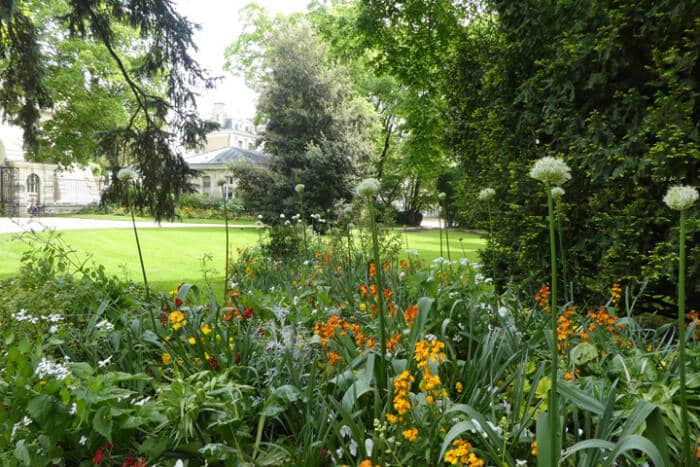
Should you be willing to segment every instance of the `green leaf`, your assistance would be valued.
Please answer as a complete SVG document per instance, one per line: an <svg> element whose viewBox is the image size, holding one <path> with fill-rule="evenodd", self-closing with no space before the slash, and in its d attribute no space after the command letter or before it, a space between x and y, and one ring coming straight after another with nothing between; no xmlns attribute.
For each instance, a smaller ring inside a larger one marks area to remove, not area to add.
<svg viewBox="0 0 700 467"><path fill-rule="evenodd" d="M551 445L551 440L549 430L549 412L542 412L538 414L536 422L537 459L537 463L538 467L551 467L553 464L553 448Z"/></svg>
<svg viewBox="0 0 700 467"><path fill-rule="evenodd" d="M644 432L645 437L649 439L657 448L661 457L666 465L671 466L669 451L668 447L669 441L666 434L663 420L660 409L656 408L652 411L647 418L646 423L646 428Z"/></svg>
<svg viewBox="0 0 700 467"><path fill-rule="evenodd" d="M23 439L17 442L13 453L15 458L23 465L27 466L31 464L31 458L28 449L26 445L26 441L27 440Z"/></svg>
<svg viewBox="0 0 700 467"><path fill-rule="evenodd" d="M558 393L572 402L581 408L592 412L598 415L602 415L605 410L605 408L602 403L584 392L576 386L573 385L564 381L560 381L557 385Z"/></svg>
<svg viewBox="0 0 700 467"><path fill-rule="evenodd" d="M112 431L113 423L111 417L110 411L110 407L106 406L103 406L98 409L93 419L93 428L106 439L110 441Z"/></svg>
<svg viewBox="0 0 700 467"><path fill-rule="evenodd" d="M597 358L598 354L597 348L593 345L589 343L580 343L574 347L571 351L571 360L577 367Z"/></svg>

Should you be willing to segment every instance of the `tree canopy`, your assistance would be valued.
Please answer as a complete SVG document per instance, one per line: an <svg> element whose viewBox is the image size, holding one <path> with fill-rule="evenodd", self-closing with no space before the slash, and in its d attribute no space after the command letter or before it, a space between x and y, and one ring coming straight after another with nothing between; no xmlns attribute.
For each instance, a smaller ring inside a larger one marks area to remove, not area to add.
<svg viewBox="0 0 700 467"><path fill-rule="evenodd" d="M84 161L92 147L84 137L97 128L95 122L85 118L89 111L98 112L101 103L113 110L100 116L98 120L113 119L114 126L99 132L97 150L102 154L135 166L141 174L136 205L149 208L157 218L173 215L175 197L188 189L187 178L190 172L182 157L181 148L199 144L211 126L197 116L195 102L195 86L210 87L214 82L191 56L193 25L176 11L171 0L138 1L128 0L81 0L41 2L34 0L9 0L0 5L0 80L4 81L0 95L0 106L5 117L23 128L26 151L30 158L54 157L61 151L60 162ZM60 143L79 127L84 146L77 151L62 150ZM41 131L40 112L53 108L62 117L47 126L45 136ZM131 60L120 46L124 34L131 35L130 39L140 52L137 59ZM92 100L94 105L81 109L80 94ZM112 105L115 98L125 99L127 91L131 96L115 109ZM42 140L55 144L45 152L41 145ZM116 180L112 187L117 193L122 188ZM84 75L70 74L83 66ZM71 118L79 119L72 128Z"/></svg>

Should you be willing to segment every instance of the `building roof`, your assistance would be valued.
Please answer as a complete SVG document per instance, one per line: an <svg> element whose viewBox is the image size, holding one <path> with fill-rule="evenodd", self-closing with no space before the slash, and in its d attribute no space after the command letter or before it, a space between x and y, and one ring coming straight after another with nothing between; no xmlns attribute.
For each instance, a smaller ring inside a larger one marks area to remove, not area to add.
<svg viewBox="0 0 700 467"><path fill-rule="evenodd" d="M263 164L269 159L268 155L258 151L248 150L231 146L190 156L185 159L189 166L193 168L202 167L221 166L222 168L236 162L246 162L254 164Z"/></svg>

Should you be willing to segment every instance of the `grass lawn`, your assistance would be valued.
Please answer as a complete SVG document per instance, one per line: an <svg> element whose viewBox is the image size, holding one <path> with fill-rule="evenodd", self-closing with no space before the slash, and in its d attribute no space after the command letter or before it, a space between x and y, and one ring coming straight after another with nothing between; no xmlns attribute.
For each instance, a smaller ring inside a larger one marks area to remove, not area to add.
<svg viewBox="0 0 700 467"><path fill-rule="evenodd" d="M202 260L206 255L211 258L206 267L214 284L218 286L223 280L224 248L225 237L223 229L217 227L140 229L139 234L149 283L155 288L169 290L182 282L204 284ZM97 230L75 230L62 232L62 239L84 258L91 254L95 261L105 266L108 272L140 281L141 275L133 232L129 229L101 229ZM12 276L19 268L21 255L27 248L26 243L16 234L1 234L0 239L0 278ZM440 255L439 231L407 232L408 247L419 251L422 258L429 261ZM453 231L449 237L453 259L465 256L471 260L478 260L477 251L486 241L476 236ZM256 244L259 240L257 229L243 228L232 228L230 232L231 248L235 255L236 248Z"/></svg>
<svg viewBox="0 0 700 467"><path fill-rule="evenodd" d="M130 221L131 217L127 215L97 214L65 214L53 216L54 217L91 219L104 220L113 220ZM183 218L181 219L175 219L173 222L185 224L223 224L225 219L191 218ZM243 218L229 219L229 224L244 225L255 225L255 220L248 217ZM147 216L135 216L136 221L150 222L154 222L153 217ZM163 222L169 222L166 218Z"/></svg>

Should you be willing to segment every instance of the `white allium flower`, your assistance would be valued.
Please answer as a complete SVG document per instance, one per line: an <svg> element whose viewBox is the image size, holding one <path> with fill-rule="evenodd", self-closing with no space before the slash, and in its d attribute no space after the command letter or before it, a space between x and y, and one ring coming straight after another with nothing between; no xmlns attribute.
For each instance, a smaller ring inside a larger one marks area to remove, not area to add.
<svg viewBox="0 0 700 467"><path fill-rule="evenodd" d="M556 186L551 189L551 195L554 199L558 199L562 197L565 193L565 191L560 187Z"/></svg>
<svg viewBox="0 0 700 467"><path fill-rule="evenodd" d="M301 194L302 193L305 191L305 185L303 184L298 184L295 186L295 190L296 192Z"/></svg>
<svg viewBox="0 0 700 467"><path fill-rule="evenodd" d="M367 178L360 182L357 186L355 191L359 195L365 197L370 197L376 195L380 189L381 185L377 179L373 178Z"/></svg>
<svg viewBox="0 0 700 467"><path fill-rule="evenodd" d="M217 186L221 187L223 186L227 183L225 179L218 179L216 183L217 185Z"/></svg>
<svg viewBox="0 0 700 467"><path fill-rule="evenodd" d="M444 192L440 192L439 194L438 192L437 198L440 200L444 200L446 198L446 194Z"/></svg>
<svg viewBox="0 0 700 467"><path fill-rule="evenodd" d="M128 182L135 179L137 177L137 173L136 172L133 168L129 167L125 167L121 169L120 169L117 175L117 177L120 181L124 182Z"/></svg>
<svg viewBox="0 0 700 467"><path fill-rule="evenodd" d="M563 160L547 156L537 160L529 172L530 177L552 186L559 186L571 179L570 168Z"/></svg>
<svg viewBox="0 0 700 467"><path fill-rule="evenodd" d="M85 445L87 441L87 437L84 435L82 435L79 441L79 444L84 446Z"/></svg>
<svg viewBox="0 0 700 467"><path fill-rule="evenodd" d="M260 213L257 217L258 220L262 220L263 218L263 217Z"/></svg>
<svg viewBox="0 0 700 467"><path fill-rule="evenodd" d="M478 199L481 201L489 201L494 198L496 193L494 189L492 188L485 188L480 191L478 195Z"/></svg>
<svg viewBox="0 0 700 467"><path fill-rule="evenodd" d="M280 213L279 217L282 219L284 219L286 217L284 213Z"/></svg>
<svg viewBox="0 0 700 467"><path fill-rule="evenodd" d="M685 186L677 185L668 189L666 194L663 199L664 203L672 209L682 211L692 206L698 199L699 195L697 189L691 186Z"/></svg>

